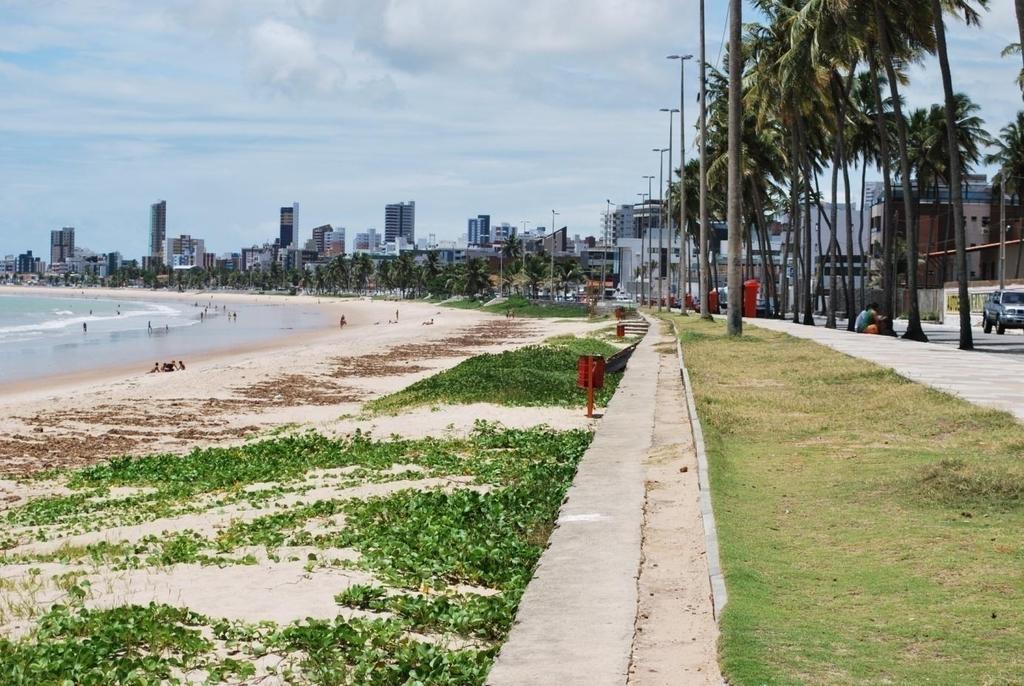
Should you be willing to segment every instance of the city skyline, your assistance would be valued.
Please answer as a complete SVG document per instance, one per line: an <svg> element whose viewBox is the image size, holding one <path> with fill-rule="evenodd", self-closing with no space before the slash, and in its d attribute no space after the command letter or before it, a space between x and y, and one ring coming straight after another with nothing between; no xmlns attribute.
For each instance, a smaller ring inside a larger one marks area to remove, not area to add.
<svg viewBox="0 0 1024 686"><path fill-rule="evenodd" d="M147 255L148 204L165 197L174 208L166 231L204 236L218 253L278 235L277 208L298 198L312 226L340 218L352 233L385 226L379 208L404 196L421 201L416 233L454 240L465 230L466 217L484 207L498 222L542 224L554 205L572 233L598 234L606 197L622 204L641 187L634 171L658 167L648 149L666 143L667 129L656 108L674 103L671 62L657 69L665 54L693 49L693 3L652 2L625 8L615 2L565 3L554 10L530 1L514 12L495 3L480 2L472 11L455 2L440 2L436 16L426 16L397 1L363 9L347 2L173 2L160 11L112 0L101 13L75 1L5 8L0 14L11 29L0 44L0 75L10 96L0 107L8 153L0 178L8 211L0 222L0 253L48 255L48 232L75 225L89 248ZM980 31L949 24L957 84L980 104L989 129L997 132L1020 103L1011 83L1018 66L997 54L1012 38L1012 8L1005 3L986 14ZM926 106L941 98L935 60L912 66L908 106ZM724 15L720 7L709 7L709 61L717 65ZM696 101L687 97L688 127L695 123ZM454 14L464 17L456 26L441 22ZM686 90L697 91L693 70Z"/></svg>

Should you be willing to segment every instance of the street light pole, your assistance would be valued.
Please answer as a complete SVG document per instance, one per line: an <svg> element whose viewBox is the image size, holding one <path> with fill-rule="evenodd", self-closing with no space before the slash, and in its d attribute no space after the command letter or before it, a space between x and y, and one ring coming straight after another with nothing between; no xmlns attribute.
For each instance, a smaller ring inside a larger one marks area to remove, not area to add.
<svg viewBox="0 0 1024 686"><path fill-rule="evenodd" d="M646 232L647 240L647 249L644 255L644 267L647 274L646 301L649 306L651 296L653 293L653 279L650 273L650 254L652 247L651 233L652 225L652 215L650 205L653 199L652 184L655 175L645 175L643 178L647 179L649 188L647 195L646 208L647 228Z"/></svg>
<svg viewBox="0 0 1024 686"><path fill-rule="evenodd" d="M611 216L611 203L610 199L606 199L606 212L602 250L601 292L601 297L600 299L603 303L606 299L606 265L608 250L608 243L609 225L612 221Z"/></svg>
<svg viewBox="0 0 1024 686"><path fill-rule="evenodd" d="M679 293L681 314L686 316L686 298L690 290L690 252L687 247L689 238L686 228L686 213L685 178L686 168L685 115L685 62L694 59L692 54L684 55L670 55L667 59L678 59L680 63L680 194L680 250Z"/></svg>
<svg viewBox="0 0 1024 686"><path fill-rule="evenodd" d="M555 237L556 230L555 229L555 217L561 214L552 209L552 229L551 238L552 244L551 248L550 267L551 299L553 304L555 301L555 293L554 289L555 275L554 271Z"/></svg>
<svg viewBox="0 0 1024 686"><path fill-rule="evenodd" d="M701 319L711 319L707 300L711 285L710 276L710 263L708 259L708 243L710 237L708 211L706 199L707 189L707 179L706 156L707 149L706 66L706 33L705 0L700 0L699 14L700 18L700 49L699 53L700 69L700 163L699 170L700 180L699 203L700 221L699 234L700 306Z"/></svg>
<svg viewBox="0 0 1024 686"><path fill-rule="evenodd" d="M645 267L643 263L644 231L642 222L638 221L636 222L641 234L641 243L639 257L640 255L640 272L639 276L640 286L638 296L638 303L641 307L644 301L643 286L643 280ZM645 194L641 192L636 194L640 197L640 202L641 212L644 205Z"/></svg>
<svg viewBox="0 0 1024 686"><path fill-rule="evenodd" d="M657 305L658 311L662 311L662 299L664 295L663 259L664 249L665 220L666 214L664 210L664 153L668 151L668 148L655 148L651 151L660 153L659 172L659 249L657 259L657 278L658 284Z"/></svg>

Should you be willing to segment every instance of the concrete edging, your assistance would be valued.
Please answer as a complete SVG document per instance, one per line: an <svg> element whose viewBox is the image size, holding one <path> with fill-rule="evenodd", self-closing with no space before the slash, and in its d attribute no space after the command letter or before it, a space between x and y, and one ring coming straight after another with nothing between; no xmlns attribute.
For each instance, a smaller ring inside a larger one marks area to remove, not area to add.
<svg viewBox="0 0 1024 686"><path fill-rule="evenodd" d="M682 378L698 466L698 475L700 494L700 506L704 531L707 563L712 595L713 608L716 621L720 620L722 610L728 601L728 596L720 561L719 544L711 497L708 463L702 429L697 413L689 375L685 365L681 342L677 325L672 322L680 373Z"/></svg>
<svg viewBox="0 0 1024 686"><path fill-rule="evenodd" d="M656 388L659 360L654 348L654 338L649 331L641 340L580 464L559 512L555 528L521 600L514 624L485 682L489 686L621 686L627 683L635 633L645 496L643 461L653 442L654 409L650 401Z"/></svg>

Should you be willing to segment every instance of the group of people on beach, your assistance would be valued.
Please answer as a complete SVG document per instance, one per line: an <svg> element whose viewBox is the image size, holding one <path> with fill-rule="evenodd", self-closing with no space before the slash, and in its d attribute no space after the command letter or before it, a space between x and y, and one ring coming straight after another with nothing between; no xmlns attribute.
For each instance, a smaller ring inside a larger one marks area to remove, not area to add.
<svg viewBox="0 0 1024 686"><path fill-rule="evenodd" d="M162 364L158 362L154 363L154 366L149 373L158 373L180 371L184 371L186 368L184 362L179 360L178 361L172 360L170 363L166 362Z"/></svg>

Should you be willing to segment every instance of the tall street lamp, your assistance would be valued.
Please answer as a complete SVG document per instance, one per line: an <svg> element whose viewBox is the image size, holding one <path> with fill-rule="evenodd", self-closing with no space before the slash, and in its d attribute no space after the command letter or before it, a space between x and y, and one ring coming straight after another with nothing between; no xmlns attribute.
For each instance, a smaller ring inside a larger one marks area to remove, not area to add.
<svg viewBox="0 0 1024 686"><path fill-rule="evenodd" d="M643 302L643 281L645 266L643 262L644 231L642 222L637 220L637 216L634 212L634 220L641 234L641 244L639 253L640 259L640 271L639 275L640 285L639 291L637 295L638 299L638 304L642 306ZM640 202L641 212L647 195L641 192L636 194L640 197Z"/></svg>
<svg viewBox="0 0 1024 686"><path fill-rule="evenodd" d="M659 176L659 250L657 258L658 304L658 311L662 311L662 299L664 296L664 287L663 266L665 223L666 214L664 210L664 153L669 151L669 148L655 148L651 151L660 153Z"/></svg>
<svg viewBox="0 0 1024 686"><path fill-rule="evenodd" d="M551 248L550 269L551 295L552 304L555 302L555 292L554 288L555 276L554 270L555 238L556 233L555 224L555 217L561 215L553 209L551 212L552 214L552 229L551 238L552 244Z"/></svg>
<svg viewBox="0 0 1024 686"><path fill-rule="evenodd" d="M652 247L651 233L652 225L652 214L650 206L653 199L652 183L655 175L645 175L643 176L648 182L648 189L646 205L646 211L647 227L645 233L647 240L647 248L644 254L644 269L647 274L646 301L649 304L652 293L653 280L649 270L650 268L650 254ZM640 246L643 250L643 239Z"/></svg>
<svg viewBox="0 0 1024 686"><path fill-rule="evenodd" d="M669 55L667 59L680 61L680 204L680 235L681 239L680 254L679 295L681 302L680 307L682 315L686 315L686 298L690 290L690 253L688 249L688 235L686 229L685 174L686 161L685 124L685 63L693 58L692 54L684 55Z"/></svg>
<svg viewBox="0 0 1024 686"><path fill-rule="evenodd" d="M666 259L665 272L667 276L669 293L665 294L666 300L666 308L671 309L668 304L668 300L671 293L673 276L672 264L671 260L673 239L672 224L672 218L670 213L666 207L663 211L663 216L669 232ZM671 185L673 165L672 166L673 154L673 123L674 119L673 114L678 113L679 109L662 108L660 111L669 113L669 142L668 151L669 155L668 164L668 189L666 192L666 197L670 202L671 192Z"/></svg>
<svg viewBox="0 0 1024 686"><path fill-rule="evenodd" d="M608 250L608 243L609 225L612 221L611 216L611 207L612 203L610 199L606 199L606 212L602 256L601 289L601 300L603 303L606 299L606 265Z"/></svg>

